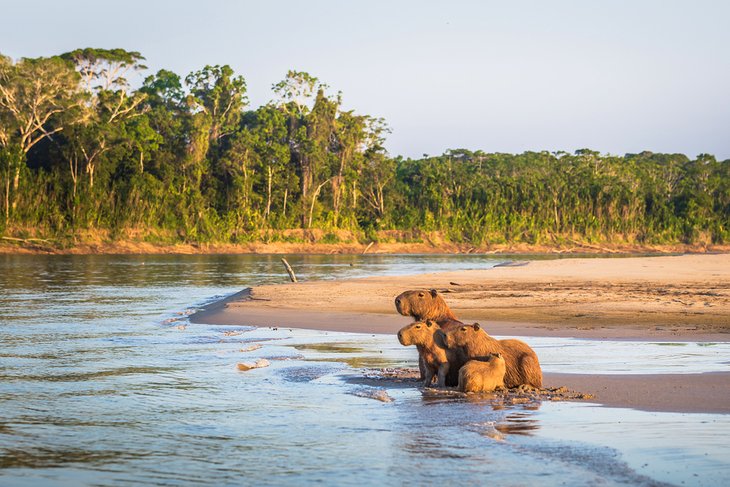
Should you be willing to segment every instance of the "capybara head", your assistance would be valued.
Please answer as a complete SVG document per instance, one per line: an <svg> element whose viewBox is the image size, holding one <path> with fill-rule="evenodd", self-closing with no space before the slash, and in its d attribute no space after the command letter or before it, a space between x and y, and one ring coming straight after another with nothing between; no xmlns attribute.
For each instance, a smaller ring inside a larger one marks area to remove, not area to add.
<svg viewBox="0 0 730 487"><path fill-rule="evenodd" d="M480 333L486 333L481 328L478 322L473 324L456 327L446 332L442 332L440 338L447 348L463 347L475 342L474 341Z"/></svg>
<svg viewBox="0 0 730 487"><path fill-rule="evenodd" d="M419 321L432 320L438 321L446 319L456 319L453 313L443 299L434 288L429 291L419 290L410 290L402 293L395 298L395 307L400 314L406 316L410 316Z"/></svg>
<svg viewBox="0 0 730 487"><path fill-rule="evenodd" d="M439 329L438 325L434 322L429 320L425 322L414 322L402 328L398 333L398 338L401 344L405 346L415 345L419 345L430 342L433 338L434 331Z"/></svg>

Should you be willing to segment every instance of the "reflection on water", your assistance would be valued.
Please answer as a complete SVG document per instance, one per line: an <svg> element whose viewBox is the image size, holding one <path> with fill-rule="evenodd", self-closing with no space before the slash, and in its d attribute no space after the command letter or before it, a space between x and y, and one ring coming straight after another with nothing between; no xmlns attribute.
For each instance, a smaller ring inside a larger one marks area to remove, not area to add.
<svg viewBox="0 0 730 487"><path fill-rule="evenodd" d="M278 256L0 257L0 485L92 485L145 484L276 485L321 483L343 485L432 484L459 481L466 484L529 485L657 485L656 479L671 480L678 464L700 477L677 476L689 484L713 485L730 476L729 462L723 458L730 428L723 415L669 415L590 408L581 404L555 403L508 405L492 401L488 396L459 397L421 392L413 381L379 381L377 386L364 381L360 367L415 367L415 350L400 346L394 336L325 333L305 330L236 328L186 324L187 307L253 284L285 281ZM496 261L480 256L316 256L288 258L301 277L320 278L390 274L492 266ZM592 342L532 339L546 369L557 371L584 363L586 355L596 356L596 370L616 370L635 359L640 348L609 345L611 354L600 355ZM689 354L706 368L718 367L716 353L727 355L726 343L705 347L655 347L666 352ZM239 373L235 364L262 358L272 361L270 367ZM670 370L675 362L665 357L657 367ZM683 439L668 447L659 440L669 437ZM631 420L630 434L614 425ZM650 343L644 350L661 357Z"/></svg>
<svg viewBox="0 0 730 487"><path fill-rule="evenodd" d="M531 413L524 411L519 411L507 415L501 423L495 425L495 429L504 434L529 435L539 428L539 422ZM529 409L533 411L538 409L538 407L534 406Z"/></svg>

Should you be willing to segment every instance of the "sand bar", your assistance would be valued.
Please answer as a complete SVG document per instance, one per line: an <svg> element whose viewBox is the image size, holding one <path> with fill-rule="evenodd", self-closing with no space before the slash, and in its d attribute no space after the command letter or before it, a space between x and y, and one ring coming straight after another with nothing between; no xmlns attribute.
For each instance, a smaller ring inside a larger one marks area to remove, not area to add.
<svg viewBox="0 0 730 487"><path fill-rule="evenodd" d="M219 302L190 317L193 322L217 324L291 327L360 333L393 333L410 321L394 312L393 298L405 289L438 289L460 319L466 322L479 321L495 336L554 336L602 339L693 341L730 341L730 254L700 255L623 258L588 258L532 261L488 269L391 277L379 277L341 281L323 281L255 287ZM546 374L547 385L564 385L595 395L602 404L658 411L715 412L730 413L730 373L710 374L604 376L569 374Z"/></svg>

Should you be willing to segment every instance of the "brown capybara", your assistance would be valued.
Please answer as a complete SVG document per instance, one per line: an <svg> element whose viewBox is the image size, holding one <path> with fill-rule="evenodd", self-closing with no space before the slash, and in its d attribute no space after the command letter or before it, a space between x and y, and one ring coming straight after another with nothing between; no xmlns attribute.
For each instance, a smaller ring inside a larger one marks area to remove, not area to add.
<svg viewBox="0 0 730 487"><path fill-rule="evenodd" d="M417 290L410 290L402 293L395 298L395 305L397 310L401 315L413 317L417 321L424 322L428 320L436 321L441 327L455 323L462 324L435 289L429 291Z"/></svg>
<svg viewBox="0 0 730 487"><path fill-rule="evenodd" d="M499 388L504 388L504 379L506 368L505 359L498 353L496 354L490 354L482 360L470 360L459 369L458 380L458 390L467 393L472 392L476 393L483 392L489 392Z"/></svg>
<svg viewBox="0 0 730 487"><path fill-rule="evenodd" d="M504 381L506 388L512 388L527 385L539 388L542 387L542 372L536 353L525 343L516 339L497 340L487 334L478 323L456 327L446 331L442 331L436 342L441 343L451 350L457 352L456 364L461 359L464 363L470 360L483 358L492 353L500 353L506 362L506 370Z"/></svg>
<svg viewBox="0 0 730 487"><path fill-rule="evenodd" d="M438 387L458 385L458 367L451 370L451 363L456 361L456 353L444 347L442 342L438 343L433 339L436 331L443 332L436 322L430 320L425 322L414 322L402 328L397 335L401 344L405 346L415 345L419 353L419 364L424 365L424 386L430 386L435 375Z"/></svg>

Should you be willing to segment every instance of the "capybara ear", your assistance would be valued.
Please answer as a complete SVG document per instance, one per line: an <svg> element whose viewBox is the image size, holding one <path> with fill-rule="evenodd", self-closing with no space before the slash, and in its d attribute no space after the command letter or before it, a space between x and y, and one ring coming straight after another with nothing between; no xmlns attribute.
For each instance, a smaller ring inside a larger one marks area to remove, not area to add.
<svg viewBox="0 0 730 487"><path fill-rule="evenodd" d="M436 289L432 289L431 288L430 293L432 297L435 297L439 294L438 293Z"/></svg>
<svg viewBox="0 0 730 487"><path fill-rule="evenodd" d="M438 328L434 333L434 339L435 343L442 347L446 347L446 341L445 343L446 335L446 334L442 329Z"/></svg>
<svg viewBox="0 0 730 487"><path fill-rule="evenodd" d="M478 331L480 328L480 324L478 323L474 323L472 326L475 331Z"/></svg>

